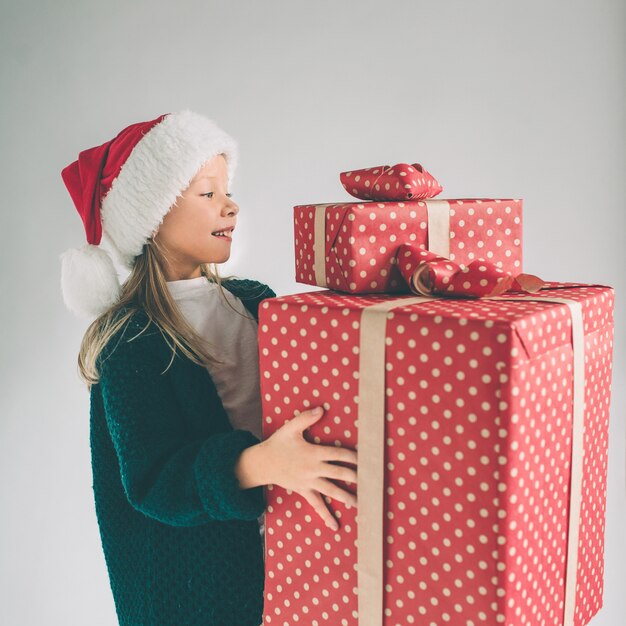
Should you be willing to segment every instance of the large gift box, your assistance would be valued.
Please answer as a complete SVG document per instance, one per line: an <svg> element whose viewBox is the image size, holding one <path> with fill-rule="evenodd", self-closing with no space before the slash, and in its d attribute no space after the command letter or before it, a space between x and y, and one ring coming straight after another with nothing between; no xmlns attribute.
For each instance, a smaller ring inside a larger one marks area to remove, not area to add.
<svg viewBox="0 0 626 626"><path fill-rule="evenodd" d="M436 198L416 201L355 201L325 204L306 204L293 206L296 281L349 293L397 293L406 290L395 262L395 252L400 244L411 243L464 265L480 257L513 275L522 272L522 199L465 198L447 199Z"/></svg>
<svg viewBox="0 0 626 626"><path fill-rule="evenodd" d="M533 294L509 292L490 298L469 299L407 294L348 294L325 290L275 297L262 302L259 311L259 351L265 439L300 410L323 404L326 414L304 434L309 441L358 449L358 485L333 481L359 495L357 508L324 496L341 527L332 532L301 495L273 484L266 487L265 586L264 626L306 626L506 625L579 626L587 623L602 605L607 443L612 354L614 292L610 286L547 282L544 288Z"/></svg>

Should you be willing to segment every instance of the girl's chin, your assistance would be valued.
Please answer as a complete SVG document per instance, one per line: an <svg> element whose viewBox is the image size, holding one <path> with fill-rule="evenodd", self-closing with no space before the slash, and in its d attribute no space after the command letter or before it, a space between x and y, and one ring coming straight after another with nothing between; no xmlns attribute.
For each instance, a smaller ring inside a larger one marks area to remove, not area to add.
<svg viewBox="0 0 626 626"><path fill-rule="evenodd" d="M213 252L207 256L211 259L204 262L206 263L222 263L226 261L230 258L230 249L225 251L211 251Z"/></svg>

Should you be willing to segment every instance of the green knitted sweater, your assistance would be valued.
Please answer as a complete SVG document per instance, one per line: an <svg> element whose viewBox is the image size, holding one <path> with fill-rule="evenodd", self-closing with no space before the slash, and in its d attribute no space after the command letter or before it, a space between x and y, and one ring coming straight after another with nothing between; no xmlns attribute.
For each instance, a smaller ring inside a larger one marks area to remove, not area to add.
<svg viewBox="0 0 626 626"><path fill-rule="evenodd" d="M241 490L233 467L243 449L260 442L251 432L232 428L208 369L193 362L178 350L170 369L162 374L172 359L172 350L155 324L131 341L149 321L144 311L135 314L107 345L98 358L100 381L90 388L90 437L95 507L113 597L120 626L258 626L262 623L264 580L263 546L257 519L265 510L264 486ZM241 300L258 322L258 305L263 299L277 295L266 285L252 279L229 279L222 285Z"/></svg>

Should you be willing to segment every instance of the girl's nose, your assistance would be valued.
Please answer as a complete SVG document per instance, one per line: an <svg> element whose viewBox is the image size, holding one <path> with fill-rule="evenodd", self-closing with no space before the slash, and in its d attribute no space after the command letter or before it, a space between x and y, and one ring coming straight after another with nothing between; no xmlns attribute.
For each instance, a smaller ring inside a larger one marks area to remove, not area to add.
<svg viewBox="0 0 626 626"><path fill-rule="evenodd" d="M228 197L225 204L223 212L224 212L229 215L233 214L234 215L238 214L239 210L239 206L232 200Z"/></svg>

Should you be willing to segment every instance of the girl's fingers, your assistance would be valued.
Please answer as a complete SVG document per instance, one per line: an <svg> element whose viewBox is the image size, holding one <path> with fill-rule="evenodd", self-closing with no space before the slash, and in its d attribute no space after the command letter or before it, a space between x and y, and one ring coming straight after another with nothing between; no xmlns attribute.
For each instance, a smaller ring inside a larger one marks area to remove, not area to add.
<svg viewBox="0 0 626 626"><path fill-rule="evenodd" d="M358 451L347 448L332 445L310 444L317 447L317 453L320 459L324 461L337 461L357 465L358 457Z"/></svg>
<svg viewBox="0 0 626 626"><path fill-rule="evenodd" d="M288 428L292 428L300 432L302 432L311 426L323 416L324 412L323 407L314 407L314 408L301 411L285 424L286 427L289 424Z"/></svg>
<svg viewBox="0 0 626 626"><path fill-rule="evenodd" d="M357 484L357 470L339 465L335 465L329 462L323 462L321 470L321 476L328 478L331 478Z"/></svg>
<svg viewBox="0 0 626 626"><path fill-rule="evenodd" d="M312 489L302 493L305 498L326 524L326 526L334 530L338 529L338 523L327 507L322 495L316 490Z"/></svg>
<svg viewBox="0 0 626 626"><path fill-rule="evenodd" d="M347 491L336 485L329 480L321 478L316 481L316 488L319 492L344 503L349 506L357 506L357 495Z"/></svg>

